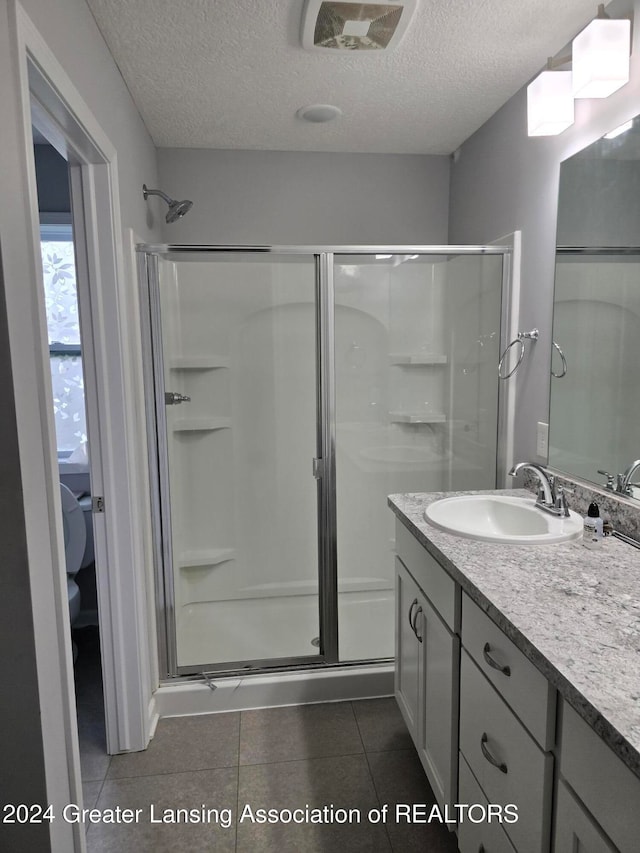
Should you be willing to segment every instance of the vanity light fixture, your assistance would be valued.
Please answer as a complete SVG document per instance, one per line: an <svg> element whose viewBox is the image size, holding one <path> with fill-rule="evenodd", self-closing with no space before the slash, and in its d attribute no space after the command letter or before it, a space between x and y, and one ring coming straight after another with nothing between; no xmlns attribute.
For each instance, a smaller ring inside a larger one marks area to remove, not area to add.
<svg viewBox="0 0 640 853"><path fill-rule="evenodd" d="M540 73L527 88L527 108L528 136L544 136L557 135L573 124L574 120L574 102L572 86L572 71L565 71L553 70L553 61L549 58L546 70Z"/></svg>
<svg viewBox="0 0 640 853"><path fill-rule="evenodd" d="M599 4L596 18L573 39L571 55L548 59L546 69L534 79L527 89L528 136L557 135L574 123L574 98L605 98L629 81L631 20L627 18L616 20L610 19L604 10L604 4ZM571 71L558 69L571 63Z"/></svg>
<svg viewBox="0 0 640 853"><path fill-rule="evenodd" d="M575 98L606 98L629 81L630 65L630 39L631 21L627 19L612 20L604 12L604 3L598 6L598 15L572 42L572 55L573 93Z"/></svg>
<svg viewBox="0 0 640 853"><path fill-rule="evenodd" d="M622 134L633 127L633 118L617 127L603 136L604 139L613 139Z"/></svg>

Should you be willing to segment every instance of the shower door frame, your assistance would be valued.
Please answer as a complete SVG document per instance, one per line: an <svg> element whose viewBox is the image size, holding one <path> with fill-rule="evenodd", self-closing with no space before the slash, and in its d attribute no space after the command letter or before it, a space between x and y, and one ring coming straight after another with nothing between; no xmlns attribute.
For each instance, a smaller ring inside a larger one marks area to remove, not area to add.
<svg viewBox="0 0 640 853"><path fill-rule="evenodd" d="M512 247L507 245L457 246L376 245L286 246L175 244L138 244L136 248L142 311L143 361L145 376L146 417L149 452L150 483L159 664L161 682L242 675L302 669L360 666L365 663L389 663L393 658L339 661L337 533L334 323L335 305L333 276L335 256L348 255L374 256L378 254L427 256L502 255L501 289L500 342L503 349L511 322ZM316 458L310 474L317 479L318 593L320 650L318 655L260 659L179 666L177 659L173 553L171 535L169 466L160 463L168 459L164 395L164 368L158 270L158 259L189 254L221 255L244 254L314 257L315 266L316 356ZM498 385L497 434L507 427L506 389ZM498 488L510 461L505 456L497 436L496 483Z"/></svg>

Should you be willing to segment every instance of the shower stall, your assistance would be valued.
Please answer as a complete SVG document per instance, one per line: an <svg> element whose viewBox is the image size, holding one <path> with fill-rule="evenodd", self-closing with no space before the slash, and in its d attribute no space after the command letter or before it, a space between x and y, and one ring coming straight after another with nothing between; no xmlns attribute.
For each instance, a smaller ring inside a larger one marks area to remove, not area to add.
<svg viewBox="0 0 640 853"><path fill-rule="evenodd" d="M138 246L145 313L147 419L150 439L160 663L164 678L352 665L392 659L394 651L393 565L394 523L385 501L389 493L495 488L506 465L498 452L498 426L504 415L497 366L509 308L509 249L504 247L272 247Z"/></svg>

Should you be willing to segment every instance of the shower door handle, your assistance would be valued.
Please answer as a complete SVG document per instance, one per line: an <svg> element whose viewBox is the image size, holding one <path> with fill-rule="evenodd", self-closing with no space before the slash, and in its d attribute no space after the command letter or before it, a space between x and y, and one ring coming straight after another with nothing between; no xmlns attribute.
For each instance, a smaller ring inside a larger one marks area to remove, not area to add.
<svg viewBox="0 0 640 853"><path fill-rule="evenodd" d="M313 477L317 480L321 479L324 475L324 460L321 458L313 458L312 463L312 469Z"/></svg>

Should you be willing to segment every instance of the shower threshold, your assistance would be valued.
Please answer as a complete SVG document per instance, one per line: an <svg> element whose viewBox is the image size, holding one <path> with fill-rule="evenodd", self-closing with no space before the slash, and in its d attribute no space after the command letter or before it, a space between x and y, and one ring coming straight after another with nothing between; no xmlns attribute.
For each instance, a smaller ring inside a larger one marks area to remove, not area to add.
<svg viewBox="0 0 640 853"><path fill-rule="evenodd" d="M156 718L247 710L258 708L371 698L393 695L394 677L394 658L371 661L279 667L245 668L239 670L196 675L182 676L161 683L154 696Z"/></svg>

